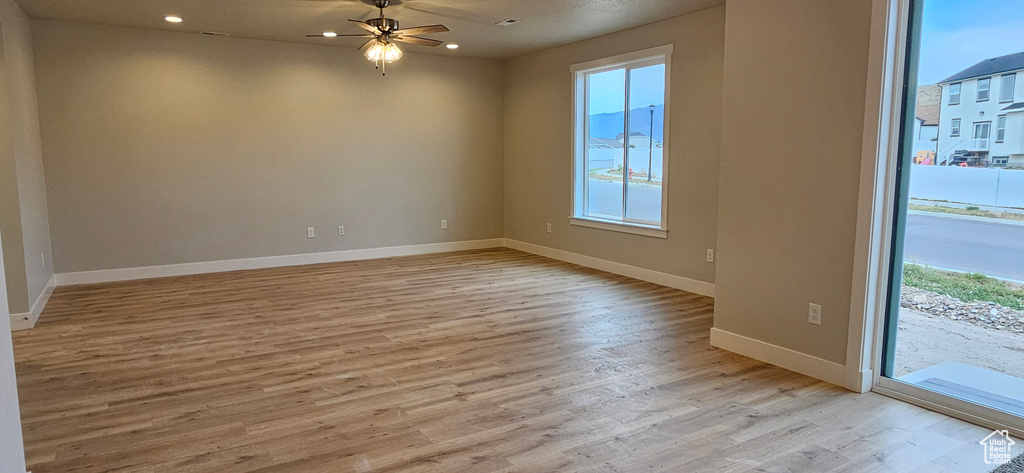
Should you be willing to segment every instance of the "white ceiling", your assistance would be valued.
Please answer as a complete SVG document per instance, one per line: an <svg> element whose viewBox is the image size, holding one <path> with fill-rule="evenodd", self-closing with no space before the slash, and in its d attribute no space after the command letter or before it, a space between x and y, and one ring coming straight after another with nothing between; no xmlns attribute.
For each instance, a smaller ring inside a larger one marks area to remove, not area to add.
<svg viewBox="0 0 1024 473"><path fill-rule="evenodd" d="M531 51L581 40L724 4L726 0L402 0L392 0L393 5L386 10L387 16L399 20L402 28L441 23L451 28L450 32L425 36L461 45L457 51L413 45L402 45L409 52L496 58L507 58ZM357 38L307 39L304 35L332 31L342 34L361 32L356 26L347 23L347 19L366 19L380 15L370 0L17 0L30 17L39 18L197 33L201 31L224 32L236 37L316 44L328 44L356 49L364 41ZM178 15L186 20L180 24L169 24L162 19L168 15ZM509 17L522 20L515 25L502 27L494 24Z"/></svg>

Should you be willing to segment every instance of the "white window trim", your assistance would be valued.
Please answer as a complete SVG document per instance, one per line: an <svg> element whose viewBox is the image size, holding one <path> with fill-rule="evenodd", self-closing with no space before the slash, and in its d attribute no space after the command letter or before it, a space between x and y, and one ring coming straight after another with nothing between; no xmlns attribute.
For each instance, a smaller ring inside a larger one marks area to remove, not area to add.
<svg viewBox="0 0 1024 473"><path fill-rule="evenodd" d="M674 43L572 65L570 69L572 85L572 98L573 102L571 120L573 124L572 143L573 157L571 177L572 195L569 220L572 225L615 231L651 237L666 238L668 230L667 223L668 211L670 151L670 123L672 54L674 50ZM578 122L577 117L585 114L586 102L580 100L581 95L585 95L585 81L581 80L580 73L591 73L616 69L627 64L639 63L645 60L656 61L665 65L665 75L664 134L662 144L663 159L662 180L662 212L660 226L644 224L636 221L604 219L584 215L583 210L586 201L585 186L578 185L580 175L578 171L585 161L587 141L586 136L586 120Z"/></svg>
<svg viewBox="0 0 1024 473"><path fill-rule="evenodd" d="M1003 74L1000 78L1000 98L999 103L1010 103L1014 102L1015 95L1016 79L1016 73L1012 73L1008 74ZM1009 88L1010 94L1009 99L1003 99L1004 92L1005 78L1010 77L1012 83Z"/></svg>
<svg viewBox="0 0 1024 473"><path fill-rule="evenodd" d="M650 225L644 225L625 221L579 216L571 216L569 219L571 225L621 232L644 236L659 238L668 238L667 231L656 226Z"/></svg>
<svg viewBox="0 0 1024 473"><path fill-rule="evenodd" d="M950 84L949 100L947 105L950 106L959 105L961 102L963 86L963 82L959 82ZM957 101L953 102L953 98L952 87L955 86L959 86L958 91L955 96Z"/></svg>
<svg viewBox="0 0 1024 473"><path fill-rule="evenodd" d="M978 103L987 102L991 100L992 83L992 77L987 77L985 78L979 78L976 82L977 85L976 90L976 102ZM986 95L984 99L981 98L981 94L983 89L980 86L983 81L987 81L988 86L984 90Z"/></svg>

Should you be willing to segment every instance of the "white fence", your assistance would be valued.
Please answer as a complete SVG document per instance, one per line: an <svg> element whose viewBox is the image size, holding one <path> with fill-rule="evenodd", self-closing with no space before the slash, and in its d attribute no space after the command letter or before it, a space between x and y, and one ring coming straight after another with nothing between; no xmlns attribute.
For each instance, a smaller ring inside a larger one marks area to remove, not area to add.
<svg viewBox="0 0 1024 473"><path fill-rule="evenodd" d="M588 150L589 152L589 170L606 169L614 169L623 164L623 149L610 149L592 148ZM655 148L649 157L651 150L647 148L637 148L631 150L630 155L631 168L635 171L646 170L650 158L655 176L660 176L662 167L662 162L663 148Z"/></svg>
<svg viewBox="0 0 1024 473"><path fill-rule="evenodd" d="M1024 208L1024 170L1013 170L982 168L965 168L953 166L938 166L912 165L910 176L910 198L946 201L978 205Z"/></svg>

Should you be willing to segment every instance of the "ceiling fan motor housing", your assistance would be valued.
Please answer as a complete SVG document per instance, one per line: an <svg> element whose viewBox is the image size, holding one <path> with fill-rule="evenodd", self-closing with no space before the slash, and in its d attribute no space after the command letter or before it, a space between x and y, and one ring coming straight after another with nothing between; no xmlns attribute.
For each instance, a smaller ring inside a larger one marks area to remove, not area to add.
<svg viewBox="0 0 1024 473"><path fill-rule="evenodd" d="M397 20L388 18L373 18L366 21L368 25L375 27L381 31L386 32L394 31L399 29L399 23Z"/></svg>

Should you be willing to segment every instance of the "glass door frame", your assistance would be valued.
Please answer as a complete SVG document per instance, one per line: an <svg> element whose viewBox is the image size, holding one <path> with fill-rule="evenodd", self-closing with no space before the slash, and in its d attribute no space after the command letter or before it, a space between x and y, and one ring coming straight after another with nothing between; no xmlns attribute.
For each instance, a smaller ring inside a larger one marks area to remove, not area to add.
<svg viewBox="0 0 1024 473"><path fill-rule="evenodd" d="M857 258L864 263L855 270L847 362L847 387L861 392L872 391L990 428L1010 430L1017 438L1024 438L1024 418L932 391L886 376L892 374L898 318L887 316L890 312L899 310L899 293L891 288L901 286L904 225L906 220L909 179L904 177L910 165L912 140L906 140L904 130L913 130L914 115L905 112L913 109L916 93L916 77L922 0L874 0L872 48L868 73L877 80L878 90L869 87L865 120L865 149L862 166Z"/></svg>

